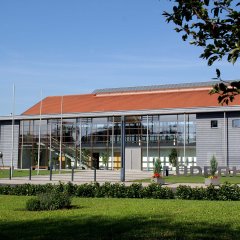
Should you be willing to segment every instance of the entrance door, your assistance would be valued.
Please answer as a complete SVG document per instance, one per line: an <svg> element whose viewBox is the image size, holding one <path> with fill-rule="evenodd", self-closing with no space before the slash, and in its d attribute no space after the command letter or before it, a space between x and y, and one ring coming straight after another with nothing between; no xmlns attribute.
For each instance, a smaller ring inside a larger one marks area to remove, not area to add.
<svg viewBox="0 0 240 240"><path fill-rule="evenodd" d="M127 148L125 150L125 161L126 169L129 170L141 170L141 148L139 147Z"/></svg>

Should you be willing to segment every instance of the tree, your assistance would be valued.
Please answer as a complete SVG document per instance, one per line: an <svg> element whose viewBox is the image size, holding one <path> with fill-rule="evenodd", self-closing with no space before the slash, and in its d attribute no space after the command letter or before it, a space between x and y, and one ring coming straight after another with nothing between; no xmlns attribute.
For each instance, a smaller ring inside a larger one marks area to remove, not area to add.
<svg viewBox="0 0 240 240"><path fill-rule="evenodd" d="M178 164L178 153L176 149L174 148L173 148L170 153L169 156L169 162L173 165L171 166L176 167Z"/></svg>
<svg viewBox="0 0 240 240"><path fill-rule="evenodd" d="M107 152L103 152L101 155L102 159L102 163L103 163L105 168L107 169L107 165L109 160L109 153Z"/></svg>
<svg viewBox="0 0 240 240"><path fill-rule="evenodd" d="M216 172L217 172L218 164L218 163L215 156L213 155L210 161L210 172L211 176L215 176Z"/></svg>
<svg viewBox="0 0 240 240"><path fill-rule="evenodd" d="M240 54L240 14L239 10L240 2L236 0L168 0L175 3L171 12L164 12L163 14L166 18L167 23L171 22L176 25L175 31L182 34L183 41L190 40L190 44L203 48L203 51L200 57L207 60L210 67L216 60L221 60L225 57L227 57L227 61L233 64L237 61ZM240 94L240 81L229 82L227 81L222 81L219 70L217 69L217 78L221 83L216 84L210 92L210 94L219 94L218 100L221 104L225 103L227 104L233 101L236 95Z"/></svg>
<svg viewBox="0 0 240 240"><path fill-rule="evenodd" d="M161 162L159 158L156 158L154 162L154 171L153 169L154 174L158 174L160 177L160 175L162 171L162 167Z"/></svg>

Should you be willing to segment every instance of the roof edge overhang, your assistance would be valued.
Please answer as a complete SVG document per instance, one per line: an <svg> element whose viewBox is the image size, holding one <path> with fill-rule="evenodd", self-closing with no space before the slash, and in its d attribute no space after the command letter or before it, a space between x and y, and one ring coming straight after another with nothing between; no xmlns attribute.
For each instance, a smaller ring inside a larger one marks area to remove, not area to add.
<svg viewBox="0 0 240 240"><path fill-rule="evenodd" d="M212 106L208 107L180 108L175 108L157 109L151 110L148 109L140 110L118 111L94 112L70 113L66 113L62 114L62 118L88 117L97 117L118 116L143 115L165 114L175 114L194 113L215 112L223 112L236 111L240 111L240 105L234 106ZM14 120L29 120L40 119L40 115L18 115L14 116ZM52 119L61 118L61 114L49 114L45 115L41 115L41 119ZM12 120L13 118L12 116L0 116L0 121L8 120Z"/></svg>

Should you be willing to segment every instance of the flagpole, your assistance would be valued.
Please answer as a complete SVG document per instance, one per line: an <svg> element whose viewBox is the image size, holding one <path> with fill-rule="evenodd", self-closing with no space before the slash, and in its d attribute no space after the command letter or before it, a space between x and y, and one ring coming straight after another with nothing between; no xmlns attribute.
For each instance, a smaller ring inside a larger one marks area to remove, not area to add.
<svg viewBox="0 0 240 240"><path fill-rule="evenodd" d="M62 140L63 128L62 123L63 125L63 116L62 118L63 112L63 96L61 96L61 113L60 128L60 150L59 148L60 152L60 158L59 169L59 173L61 173L62 165Z"/></svg>
<svg viewBox="0 0 240 240"><path fill-rule="evenodd" d="M39 122L38 135L38 140L39 138L38 145L38 161L37 166L38 168L37 175L39 175L40 161L40 154L41 138L41 128L42 112L42 88L41 90L41 96L40 109L39 116L40 114L39 118Z"/></svg>
<svg viewBox="0 0 240 240"><path fill-rule="evenodd" d="M13 101L12 110L12 147L11 151L12 149L11 154L11 177L13 177L13 168L14 164L13 166L14 156L14 130L15 114L15 85L13 82L13 96L12 103Z"/></svg>

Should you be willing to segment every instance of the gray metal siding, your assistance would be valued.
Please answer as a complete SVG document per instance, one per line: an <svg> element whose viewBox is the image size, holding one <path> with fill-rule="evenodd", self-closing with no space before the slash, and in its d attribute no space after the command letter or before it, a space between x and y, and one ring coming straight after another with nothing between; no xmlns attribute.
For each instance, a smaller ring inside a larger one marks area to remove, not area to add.
<svg viewBox="0 0 240 240"><path fill-rule="evenodd" d="M197 165L200 166L209 166L211 158L214 154L220 166L225 166L226 164L225 155L226 153L224 147L224 119L222 118L223 119L216 117L218 118L197 118L196 123L196 145ZM218 128L211 128L211 120L217 120L218 122Z"/></svg>
<svg viewBox="0 0 240 240"><path fill-rule="evenodd" d="M11 166L11 162L12 144L12 126L11 122L1 122L0 129L0 150L3 154L3 160L4 166ZM19 134L19 123L15 123L14 128L14 142L13 161L13 165L16 169L18 166L18 154ZM0 162L1 167L2 166L2 162Z"/></svg>
<svg viewBox="0 0 240 240"><path fill-rule="evenodd" d="M232 125L232 120L235 119L240 119L240 117L235 117L237 118L229 118L228 121L228 144L229 150L228 154L229 158L229 165L232 166L240 166L240 128L233 128Z"/></svg>

